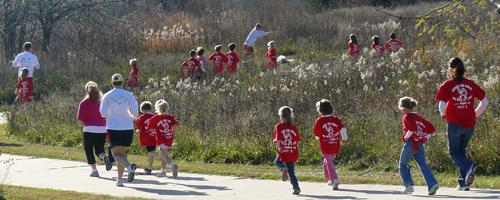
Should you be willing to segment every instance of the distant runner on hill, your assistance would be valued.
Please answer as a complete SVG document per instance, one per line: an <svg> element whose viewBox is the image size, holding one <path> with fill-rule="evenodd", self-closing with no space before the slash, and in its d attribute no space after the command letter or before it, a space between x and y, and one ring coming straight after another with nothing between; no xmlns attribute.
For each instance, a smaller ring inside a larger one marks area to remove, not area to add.
<svg viewBox="0 0 500 200"><path fill-rule="evenodd" d="M255 27L249 34L246 39L244 43L244 50L243 59L245 56L249 56L252 57L254 52L253 46L254 46L256 41L258 37L261 37L272 33L270 32L265 32L261 31L262 27L260 23L256 23Z"/></svg>
<svg viewBox="0 0 500 200"><path fill-rule="evenodd" d="M24 48L25 52L18 54L13 62L13 66L14 68L18 68L18 75L20 78L22 71L23 68L27 68L29 71L28 78L32 79L33 75L33 67L34 67L39 70L40 66L36 56L32 54L33 46L31 42L27 42L25 43L24 44Z"/></svg>

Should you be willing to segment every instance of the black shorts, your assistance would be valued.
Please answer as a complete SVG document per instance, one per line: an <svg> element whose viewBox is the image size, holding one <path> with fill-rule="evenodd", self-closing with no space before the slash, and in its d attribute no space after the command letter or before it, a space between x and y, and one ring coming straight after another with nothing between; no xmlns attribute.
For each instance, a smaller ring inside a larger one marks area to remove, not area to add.
<svg viewBox="0 0 500 200"><path fill-rule="evenodd" d="M109 138L109 139L111 147L118 146L123 146L130 147L132 143L133 139L133 130L109 130L108 128Z"/></svg>
<svg viewBox="0 0 500 200"><path fill-rule="evenodd" d="M146 146L146 148L147 152L156 151L156 148L158 147L154 146Z"/></svg>

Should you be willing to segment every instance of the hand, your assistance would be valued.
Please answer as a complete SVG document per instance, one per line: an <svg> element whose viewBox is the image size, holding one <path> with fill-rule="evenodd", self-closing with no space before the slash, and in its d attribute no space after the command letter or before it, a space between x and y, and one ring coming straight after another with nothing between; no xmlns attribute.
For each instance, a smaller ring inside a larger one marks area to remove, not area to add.
<svg viewBox="0 0 500 200"><path fill-rule="evenodd" d="M446 115L442 115L441 117L443 121L444 120L446 119Z"/></svg>
<svg viewBox="0 0 500 200"><path fill-rule="evenodd" d="M282 148L280 147L278 147L278 151L279 153L283 153Z"/></svg>
<svg viewBox="0 0 500 200"><path fill-rule="evenodd" d="M341 143L342 146L346 144L346 140L342 140Z"/></svg>

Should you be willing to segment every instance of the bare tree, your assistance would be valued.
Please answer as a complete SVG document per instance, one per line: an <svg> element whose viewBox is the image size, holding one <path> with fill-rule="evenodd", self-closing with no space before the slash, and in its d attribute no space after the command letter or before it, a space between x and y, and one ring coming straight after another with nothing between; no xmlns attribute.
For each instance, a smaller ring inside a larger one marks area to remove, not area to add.
<svg viewBox="0 0 500 200"><path fill-rule="evenodd" d="M15 53L16 31L17 28L20 27L20 38L24 38L25 25L29 20L29 11L32 1L18 0L0 0L0 36L2 37L4 48L4 55L6 59L10 59ZM19 40L20 44L24 41Z"/></svg>

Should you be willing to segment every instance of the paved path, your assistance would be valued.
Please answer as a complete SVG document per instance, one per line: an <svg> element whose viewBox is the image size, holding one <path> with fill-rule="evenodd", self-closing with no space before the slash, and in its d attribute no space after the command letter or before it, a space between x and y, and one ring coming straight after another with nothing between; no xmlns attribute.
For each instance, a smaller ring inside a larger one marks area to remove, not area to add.
<svg viewBox="0 0 500 200"><path fill-rule="evenodd" d="M168 178L158 178L153 175L142 174L143 169L138 169L136 180L129 184L124 176L124 187L115 187L117 173L114 166L112 171L106 172L103 165L98 166L100 178L89 177L91 171L89 166L85 163L81 162L0 154L0 181L7 174L5 184L41 188L47 188L104 194L115 196L132 196L157 199L355 199L406 200L430 198L441 199L500 199L500 190L474 189L468 192L458 191L453 188L440 188L435 196L427 196L427 187L417 186L414 193L410 195L400 194L401 186L371 185L340 185L339 191L334 191L325 183L299 182L302 192L299 196L292 195L292 186L287 182L268 180L244 179L236 177L180 173L177 179L171 178L170 173Z"/></svg>

